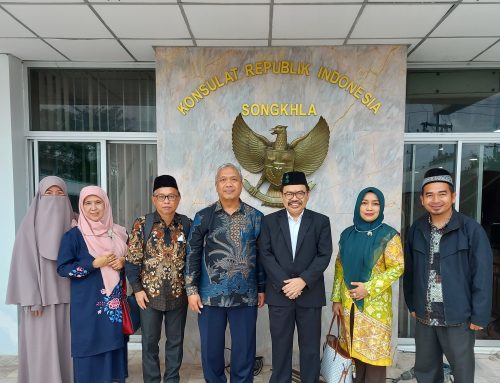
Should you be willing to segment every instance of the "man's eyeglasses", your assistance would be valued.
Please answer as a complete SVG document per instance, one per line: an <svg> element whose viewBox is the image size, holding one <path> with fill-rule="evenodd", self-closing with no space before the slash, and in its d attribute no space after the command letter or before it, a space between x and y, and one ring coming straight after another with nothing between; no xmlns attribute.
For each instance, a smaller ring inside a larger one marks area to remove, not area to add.
<svg viewBox="0 0 500 383"><path fill-rule="evenodd" d="M294 196L298 198L298 199L302 199L305 197L306 193L305 191L298 191L296 192L284 192L283 194L285 198L289 200L293 198Z"/></svg>
<svg viewBox="0 0 500 383"><path fill-rule="evenodd" d="M178 195L172 194L165 195L163 194L155 194L157 195L152 195L161 202L163 202L167 199L169 201L175 201L178 197Z"/></svg>

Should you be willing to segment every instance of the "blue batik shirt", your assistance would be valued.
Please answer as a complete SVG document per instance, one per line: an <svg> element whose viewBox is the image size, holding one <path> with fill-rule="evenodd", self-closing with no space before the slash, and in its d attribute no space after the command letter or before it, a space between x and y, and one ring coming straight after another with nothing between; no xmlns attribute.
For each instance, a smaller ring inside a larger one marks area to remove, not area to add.
<svg viewBox="0 0 500 383"><path fill-rule="evenodd" d="M230 216L223 208L219 201L196 213L194 218L188 240L185 271L185 277L186 291L188 295L199 294L204 305L222 307L245 306L257 306L257 293L264 292L265 288L265 273L258 260L257 239L260 233L261 223L263 215L260 211L240 201L240 208Z"/></svg>

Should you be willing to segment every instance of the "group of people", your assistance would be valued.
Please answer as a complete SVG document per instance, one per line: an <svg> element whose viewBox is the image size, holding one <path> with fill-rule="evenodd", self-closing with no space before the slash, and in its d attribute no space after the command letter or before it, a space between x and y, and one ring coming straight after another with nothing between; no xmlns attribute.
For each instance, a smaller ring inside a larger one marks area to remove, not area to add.
<svg viewBox="0 0 500 383"><path fill-rule="evenodd" d="M295 328L298 336L301 382L318 383L320 376L322 306L326 305L324 276L333 252L330 221L327 216L306 208L311 193L304 172L283 173L281 193L284 208L266 216L240 199L243 186L241 171L234 164L223 164L217 171L214 181L219 200L196 213L193 220L177 212L181 196L176 180L170 175L160 175L154 180L152 200L154 211L136 219L128 236L124 227L114 224L108 197L98 186L87 186L80 191L79 214L73 213L64 182L58 177L44 177L16 237L6 302L21 305L18 382L89 383L125 382L127 375L127 339L123 332L122 302L127 278L140 310L142 345L142 366L144 383L161 382L159 343L163 324L166 338L164 383L179 382L183 353L184 332L188 308L197 314L204 379L210 383L226 382L224 353L226 328L229 323L231 338L230 382L252 383L256 353L256 325L258 308L268 305L272 352L272 383L290 383L292 379L292 353ZM364 188L359 194L354 208L353 225L344 230L340 236L331 297L333 314L344 324L341 346L352 356L355 367L354 382L381 383L386 381L386 367L392 364L392 284L404 273L404 294L409 311L416 320L416 352L415 373L419 383L443 382L443 352L449 361L457 383L474 382L474 333L487 325L491 311L492 255L486 234L478 223L454 210L455 192L451 175L443 169L431 169L424 176L420 201L428 214L413 224L407 235L404 251L398 231L384 223L384 194L375 187Z"/></svg>

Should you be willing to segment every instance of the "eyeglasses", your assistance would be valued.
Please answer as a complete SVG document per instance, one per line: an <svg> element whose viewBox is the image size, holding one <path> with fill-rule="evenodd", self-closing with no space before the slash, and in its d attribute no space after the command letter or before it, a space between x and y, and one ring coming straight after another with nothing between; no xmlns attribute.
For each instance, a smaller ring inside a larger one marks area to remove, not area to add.
<svg viewBox="0 0 500 383"><path fill-rule="evenodd" d="M167 199L169 201L175 201L179 196L174 194L170 194L166 195L162 194L158 194L156 195L152 195L161 202L163 202Z"/></svg>
<svg viewBox="0 0 500 383"><path fill-rule="evenodd" d="M285 198L289 200L293 198L294 196L298 198L298 199L302 199L305 197L306 193L305 191L298 191L296 192L284 192L283 194Z"/></svg>

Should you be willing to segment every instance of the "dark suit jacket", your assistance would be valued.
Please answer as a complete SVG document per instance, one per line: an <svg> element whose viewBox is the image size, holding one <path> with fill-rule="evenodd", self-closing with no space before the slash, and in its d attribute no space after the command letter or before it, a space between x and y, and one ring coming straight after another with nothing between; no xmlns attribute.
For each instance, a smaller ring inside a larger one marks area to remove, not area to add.
<svg viewBox="0 0 500 383"><path fill-rule="evenodd" d="M323 272L328 267L332 253L332 241L329 217L306 209L302 217L298 235L295 258L293 260L288 218L286 208L263 217L259 242L259 259L264 268L267 275L266 290L266 301L269 305L286 306L295 303L302 307L320 307L326 305L325 290ZM295 277L300 277L306 282L306 286L299 298L293 301L286 297L282 291L283 281Z"/></svg>

